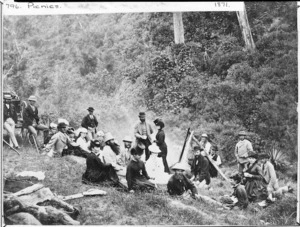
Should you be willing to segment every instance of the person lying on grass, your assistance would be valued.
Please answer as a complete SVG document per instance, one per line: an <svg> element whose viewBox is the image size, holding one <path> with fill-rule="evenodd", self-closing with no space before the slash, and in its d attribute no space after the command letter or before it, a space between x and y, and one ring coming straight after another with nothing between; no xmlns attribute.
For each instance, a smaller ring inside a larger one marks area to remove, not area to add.
<svg viewBox="0 0 300 227"><path fill-rule="evenodd" d="M132 159L128 165L127 167L126 174L126 178L129 192L132 193L137 190L144 191L149 191L154 190L156 189L156 185L148 180L152 178L150 178L146 170L145 165L143 161L141 161L141 157L143 153L143 150L138 147L132 147L131 150Z"/></svg>
<svg viewBox="0 0 300 227"><path fill-rule="evenodd" d="M234 190L232 194L229 196L225 196L220 199L227 204L225 205L231 209L246 209L249 203L246 191L244 185L241 184L242 177L241 174L237 173L230 175L230 183L231 183Z"/></svg>
<svg viewBox="0 0 300 227"><path fill-rule="evenodd" d="M186 169L185 165L181 163L177 163L173 166L172 170L176 171L175 172L175 173L169 180L167 184L167 190L170 195L176 195L181 196L187 193L190 193L192 198L195 199L196 199L196 195L198 194L197 190L195 186L184 174L184 172Z"/></svg>
<svg viewBox="0 0 300 227"><path fill-rule="evenodd" d="M87 155L86 163L87 167L85 172L82 177L82 182L87 184L90 183L101 183L106 182L108 185L115 186L124 188L127 187L120 183L119 179L114 168L113 168L112 164L104 164L102 160L100 158L100 151L101 153L100 147L101 145L99 141L91 141L91 146L90 144L91 151L92 152Z"/></svg>

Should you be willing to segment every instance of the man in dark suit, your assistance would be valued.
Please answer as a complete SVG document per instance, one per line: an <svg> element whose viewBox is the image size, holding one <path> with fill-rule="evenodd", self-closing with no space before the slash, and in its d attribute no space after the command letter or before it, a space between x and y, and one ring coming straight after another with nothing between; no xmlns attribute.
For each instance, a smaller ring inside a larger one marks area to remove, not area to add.
<svg viewBox="0 0 300 227"><path fill-rule="evenodd" d="M87 129L88 131L87 138L89 141L94 139L96 133L97 133L96 129L98 125L98 120L97 122L96 116L93 115L94 109L93 107L90 107L87 109L89 112L90 113L83 118L81 126Z"/></svg>
<svg viewBox="0 0 300 227"><path fill-rule="evenodd" d="M35 105L37 99L35 96L31 96L28 98L29 104L24 110L23 117L23 128L28 130L34 137L39 147L41 147L38 142L37 139L38 132L36 131L41 131L48 130L48 127L44 125L39 123L38 109Z"/></svg>

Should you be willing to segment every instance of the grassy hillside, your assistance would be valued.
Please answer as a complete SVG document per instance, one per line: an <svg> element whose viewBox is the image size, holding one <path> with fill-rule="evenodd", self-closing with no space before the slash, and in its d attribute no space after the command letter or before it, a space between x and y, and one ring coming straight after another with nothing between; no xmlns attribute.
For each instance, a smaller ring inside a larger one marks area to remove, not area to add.
<svg viewBox="0 0 300 227"><path fill-rule="evenodd" d="M79 208L80 212L78 219L82 225L262 225L266 223L274 225L292 225L296 224L296 194L287 194L282 200L271 206L265 209L260 208L257 204L252 204L244 211L232 211L220 209L220 207L197 200L170 197L166 191L166 185L159 185L159 190L152 193L139 193L131 194L103 186L98 187L107 192L107 196L97 197L88 197L70 200L69 203ZM3 152L3 176L6 178L12 177L17 173L23 171L41 171L45 172L46 177L43 184L58 195L69 195L79 193L95 187L87 185L81 183L81 177L85 170L85 164L81 164L75 161L69 156L54 159L47 156L42 156L36 153L32 147L22 147L20 156L5 146ZM212 180L213 191L209 191L204 189L197 189L201 195L206 195L217 200L220 196L231 193L231 188L229 184L225 182L220 178ZM279 184L282 185L292 180L285 177L280 179ZM227 174L235 168L222 168L222 170ZM296 189L296 182L291 184Z"/></svg>

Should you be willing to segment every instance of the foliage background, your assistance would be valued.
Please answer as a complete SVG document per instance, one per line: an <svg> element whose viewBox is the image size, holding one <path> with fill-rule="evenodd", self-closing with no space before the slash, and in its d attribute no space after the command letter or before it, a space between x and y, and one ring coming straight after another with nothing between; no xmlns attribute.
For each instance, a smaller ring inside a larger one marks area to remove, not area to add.
<svg viewBox="0 0 300 227"><path fill-rule="evenodd" d="M123 14L86 15L16 16L4 16L4 74L3 81L4 89L14 90L24 101L31 95L37 95L40 113L54 113L56 118L60 117L68 119L73 127L78 127L89 106L93 106L100 123L98 128L105 131L111 131L119 141L127 134L133 136L133 126L138 120L138 111L147 110L149 121L153 121L156 116L160 116L165 120L167 140L169 148L169 161L175 162L178 158L187 128L191 127L197 134L205 132L214 134L220 149L220 154L225 163L234 160L233 151L238 131L243 129L250 132L250 139L258 152L275 149L280 150L286 154L287 161L297 160L297 105L298 101L297 54L297 19L296 2L245 2L248 18L256 47L256 51L252 52L245 50L236 14L235 12L195 12L183 13L185 44L174 44L172 13L145 13Z"/></svg>

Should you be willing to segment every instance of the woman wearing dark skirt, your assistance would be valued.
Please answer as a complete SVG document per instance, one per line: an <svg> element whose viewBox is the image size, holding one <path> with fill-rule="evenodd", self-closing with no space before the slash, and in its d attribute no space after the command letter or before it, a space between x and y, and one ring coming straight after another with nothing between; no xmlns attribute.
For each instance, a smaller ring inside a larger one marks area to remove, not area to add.
<svg viewBox="0 0 300 227"><path fill-rule="evenodd" d="M137 146L136 148L131 148L132 159L127 166L126 177L129 192L132 193L137 190L144 191L148 191L155 190L156 188L155 184L149 181L150 178L146 170L144 162L140 161L143 151L144 150L140 150Z"/></svg>
<svg viewBox="0 0 300 227"><path fill-rule="evenodd" d="M167 151L168 153L167 145L165 142L165 133L163 129L164 127L164 122L160 119L156 119L154 122L154 124L158 127L158 131L156 135L156 143L158 147L159 147L161 151L158 155L158 157L161 157L163 162L164 168L164 172L170 173L169 167L167 161Z"/></svg>
<svg viewBox="0 0 300 227"><path fill-rule="evenodd" d="M267 198L267 190L262 173L261 167L258 165L257 161L258 155L254 153L250 152L248 156L249 163L247 165L243 173L244 177L244 182L245 187L248 197L249 201L252 202L264 200Z"/></svg>
<svg viewBox="0 0 300 227"><path fill-rule="evenodd" d="M98 183L105 182L113 186L122 186L119 181L119 179L112 165L110 164L104 164L100 158L99 156L100 154L100 147L101 145L99 141L92 141L90 147L92 152L87 155L86 162L87 167L85 172L82 177L82 181L85 183Z"/></svg>

